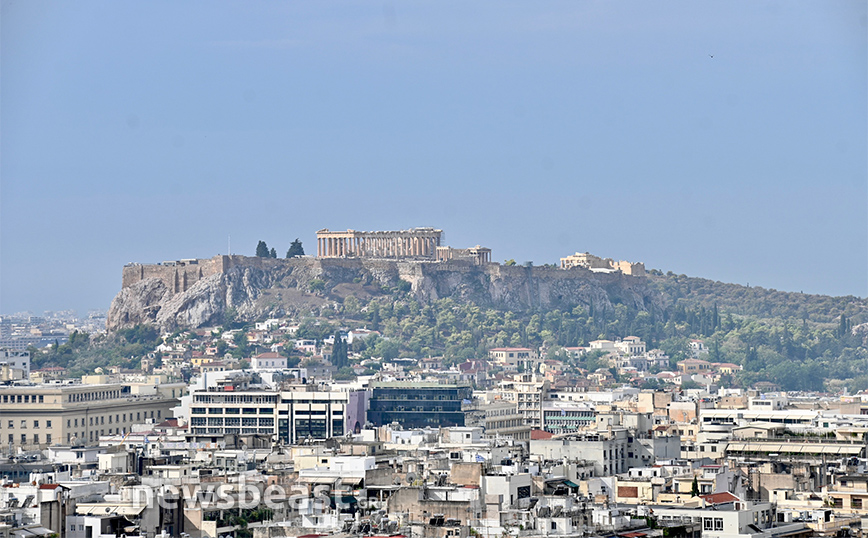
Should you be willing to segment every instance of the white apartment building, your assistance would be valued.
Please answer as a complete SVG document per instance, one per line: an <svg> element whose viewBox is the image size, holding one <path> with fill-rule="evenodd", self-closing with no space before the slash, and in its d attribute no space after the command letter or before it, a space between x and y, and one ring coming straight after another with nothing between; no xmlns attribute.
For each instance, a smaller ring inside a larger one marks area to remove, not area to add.
<svg viewBox="0 0 868 538"><path fill-rule="evenodd" d="M0 379L1 381L28 380L30 375L30 352L17 350L5 349L0 349Z"/></svg>
<svg viewBox="0 0 868 538"><path fill-rule="evenodd" d="M263 436L288 444L300 443L307 439L321 440L343 435L346 430L346 415L349 397L348 392L331 392L319 390L316 385L297 385L288 390L281 390L249 386L247 377L237 376L218 381L216 385L193 392L189 416L190 432L195 441L218 442L228 435L249 436Z"/></svg>

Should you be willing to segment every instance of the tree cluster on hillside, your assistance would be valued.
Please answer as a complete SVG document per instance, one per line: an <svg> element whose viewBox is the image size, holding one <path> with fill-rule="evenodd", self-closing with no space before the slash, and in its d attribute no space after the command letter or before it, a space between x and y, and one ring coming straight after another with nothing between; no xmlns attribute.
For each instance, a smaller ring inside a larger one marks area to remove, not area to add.
<svg viewBox="0 0 868 538"><path fill-rule="evenodd" d="M846 387L853 391L868 389L868 348L864 331L857 326L868 321L865 300L796 294L718 283L702 279L656 273L651 276L649 284L659 290L665 307L646 310L620 303L578 304L568 308L519 312L482 307L468 301L445 298L423 304L413 296L409 282L399 281L370 298L330 296L330 283L317 277L306 284L309 292L329 298L328 304L301 313L296 338L323 340L335 334L334 362L340 368L349 368L349 355L359 353L362 358L381 357L388 361L403 356L418 357L443 356L448 363L487 356L488 348L508 346L535 347L545 346L556 356L568 357L562 348L585 345L594 340L639 336L651 349L660 348L675 362L690 357L690 339L702 339L708 348L707 361L741 364L744 369L730 381L745 388L761 381L771 381L785 390L816 390ZM68 367L74 375L107 365L133 366L161 341L155 329L137 327L97 338L75 332L66 344L55 346L44 352L32 350L34 368L51 365ZM340 332L362 326L382 334L357 340L349 347L340 337ZM242 329L249 325L231 309L226 309L224 329ZM253 354L242 332L238 334L231 352L238 357ZM590 354L575 365L592 371L605 366L598 356ZM263 241L261 252L271 254Z"/></svg>
<svg viewBox="0 0 868 538"><path fill-rule="evenodd" d="M255 257L274 258L278 258L277 253L275 248L269 248L265 241L260 240L257 245L255 253ZM299 257L304 255L304 250L301 241L297 238L291 242L290 246L286 254L286 258L290 258Z"/></svg>
<svg viewBox="0 0 868 538"><path fill-rule="evenodd" d="M304 256L305 253L301 241L297 238L291 242L290 246L286 254L286 258L291 258Z"/></svg>
<svg viewBox="0 0 868 538"><path fill-rule="evenodd" d="M842 313L836 322L815 322L808 318L821 316L819 310L807 317L792 318L734 314L713 304L706 307L702 301L679 300L659 314L616 304L611 308L581 305L571 309L526 313L502 311L448 298L423 305L396 287L391 295L364 302L352 297L345 300L342 309L322 311L320 317L331 318L340 326L355 324L382 331L384 338L368 340L372 347L382 343L379 353L373 349L362 351L365 356L423 356L442 355L453 361L486 356L488 348L501 346L548 347L587 345L591 340L621 338L632 335L642 338L650 348L660 348L670 356L672 364L691 356L688 346L690 339L704 339L709 352L706 358L713 362L728 362L743 365L745 370L732 382L747 387L758 381L771 381L786 390L823 390L826 378L829 386L845 385L854 390L868 388L868 352L861 336L852 335L852 320ZM319 333L328 334L334 327L320 319L315 326L312 317L299 331L315 338ZM833 302L842 310L859 312L841 302Z"/></svg>
<svg viewBox="0 0 868 538"><path fill-rule="evenodd" d="M69 375L74 377L93 372L97 367L116 366L127 368L138 368L142 358L155 349L162 341L155 327L138 325L131 328L120 330L110 335L103 335L92 338L87 333L73 332L66 343L62 344L57 343L42 350L30 346L32 370L50 366L66 367Z"/></svg>
<svg viewBox="0 0 868 538"><path fill-rule="evenodd" d="M838 321L839 316L843 314L849 318L859 317L865 323L866 309L866 300L851 296L838 297L781 291L754 286L745 286L670 273L664 274L658 271L650 271L649 283L674 304L683 301L694 306L703 306L707 309L716 304L722 311L761 318L780 318L794 320L803 320L827 323Z"/></svg>

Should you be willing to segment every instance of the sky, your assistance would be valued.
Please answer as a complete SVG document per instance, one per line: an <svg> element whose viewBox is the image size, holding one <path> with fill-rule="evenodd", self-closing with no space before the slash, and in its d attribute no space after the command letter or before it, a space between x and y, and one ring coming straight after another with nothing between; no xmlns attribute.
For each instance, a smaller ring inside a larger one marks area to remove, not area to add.
<svg viewBox="0 0 868 538"><path fill-rule="evenodd" d="M0 5L0 312L106 309L121 286L121 266L227 253L252 255L260 239L283 255L297 236L311 255L317 229L392 230L431 225L445 231L445 244L462 248L479 244L492 248L494 261L553 263L575 251L645 263L647 268L787 291L866 297L868 290L868 16L864 1L602 2L589 1L515 2L56 2L1 0Z"/></svg>

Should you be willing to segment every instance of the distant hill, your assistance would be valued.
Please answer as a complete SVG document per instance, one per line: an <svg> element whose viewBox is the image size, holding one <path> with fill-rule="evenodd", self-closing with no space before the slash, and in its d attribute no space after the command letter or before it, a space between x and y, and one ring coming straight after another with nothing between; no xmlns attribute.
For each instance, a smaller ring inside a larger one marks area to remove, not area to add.
<svg viewBox="0 0 868 538"><path fill-rule="evenodd" d="M843 313L857 323L868 323L868 299L851 296L836 297L830 296L781 291L759 287L751 287L670 273L666 274L656 272L649 274L650 286L664 298L666 306L679 303L696 307L712 308L716 304L720 310L735 314L765 318L778 318L796 320L806 320L821 323L836 323Z"/></svg>

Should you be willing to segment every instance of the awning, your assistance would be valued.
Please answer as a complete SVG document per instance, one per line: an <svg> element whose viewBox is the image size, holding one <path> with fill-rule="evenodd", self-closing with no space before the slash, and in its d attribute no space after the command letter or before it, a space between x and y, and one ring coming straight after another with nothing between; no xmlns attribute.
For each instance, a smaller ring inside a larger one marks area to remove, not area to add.
<svg viewBox="0 0 868 538"><path fill-rule="evenodd" d="M297 481L302 483L311 484L333 484L340 480L341 483L345 485L357 485L364 481L362 477L331 476L324 475L317 476L300 476Z"/></svg>
<svg viewBox="0 0 868 538"><path fill-rule="evenodd" d="M35 527L25 528L14 530L11 534L17 537L44 536L48 535L53 534L53 531L44 527L39 526Z"/></svg>
<svg viewBox="0 0 868 538"><path fill-rule="evenodd" d="M144 511L147 505L138 506L126 505L100 504L81 504L76 507L76 514L81 515L89 515L100 516L109 515L132 516L138 516Z"/></svg>
<svg viewBox="0 0 868 538"><path fill-rule="evenodd" d="M726 451L730 453L735 452L762 452L784 454L808 454L815 455L824 454L847 455L858 455L862 453L865 445L857 444L837 444L815 443L800 443L796 442L788 443L766 442L730 442L727 446Z"/></svg>
<svg viewBox="0 0 868 538"><path fill-rule="evenodd" d="M333 484L342 478L338 476L299 476L298 482L310 484Z"/></svg>
<svg viewBox="0 0 868 538"><path fill-rule="evenodd" d="M569 480L565 480L563 484L571 488L578 488L579 486L579 485Z"/></svg>
<svg viewBox="0 0 868 538"><path fill-rule="evenodd" d="M350 495L340 495L340 502L343 504L357 504L358 502L357 497ZM330 502L332 508L336 507L338 496L334 495L330 495L331 504Z"/></svg>

